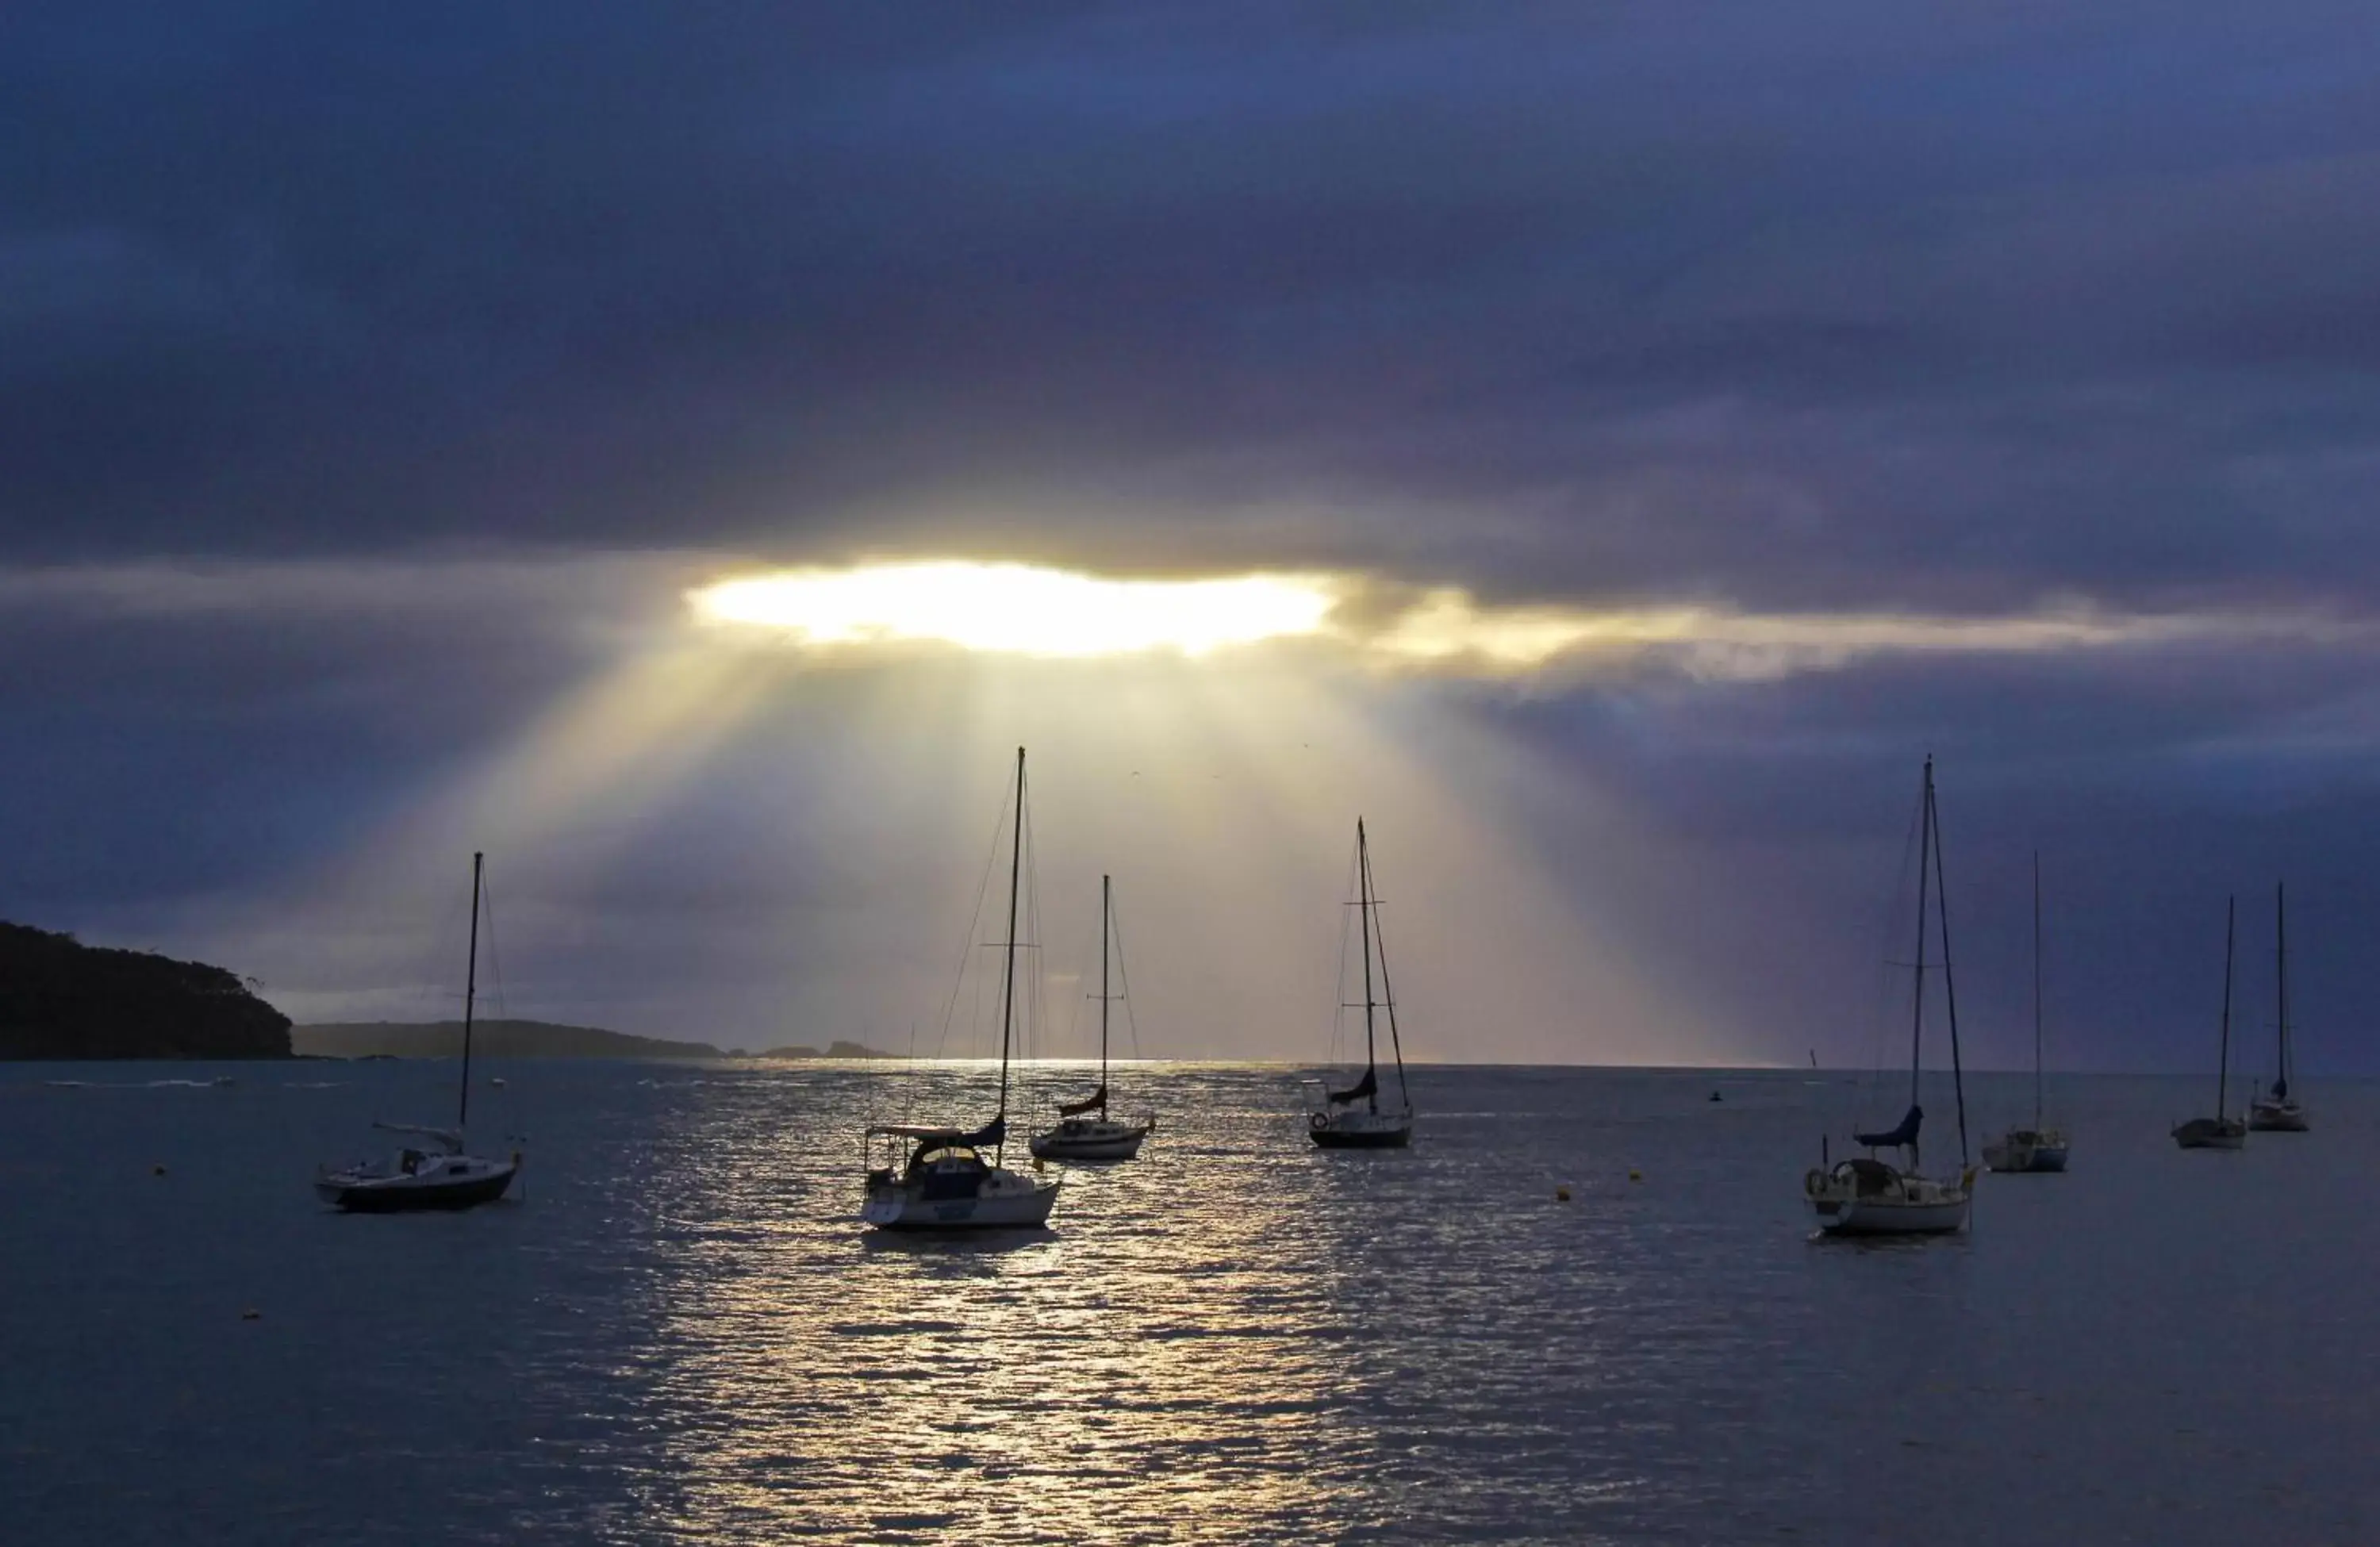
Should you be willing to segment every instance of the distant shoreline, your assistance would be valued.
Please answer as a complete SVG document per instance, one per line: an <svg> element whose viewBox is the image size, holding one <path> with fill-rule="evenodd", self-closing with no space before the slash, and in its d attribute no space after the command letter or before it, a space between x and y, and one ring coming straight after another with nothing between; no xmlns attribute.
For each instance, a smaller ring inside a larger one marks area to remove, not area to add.
<svg viewBox="0 0 2380 1547"><path fill-rule="evenodd" d="M498 1018L474 1022L474 1054L492 1058L579 1058L704 1062L751 1059L788 1061L881 1060L898 1056L847 1041L834 1041L823 1049L797 1043L757 1051L629 1034L598 1028L511 1018ZM459 1019L430 1022L349 1022L298 1025L290 1029L291 1049L299 1056L346 1060L447 1058L460 1055L463 1027Z"/></svg>

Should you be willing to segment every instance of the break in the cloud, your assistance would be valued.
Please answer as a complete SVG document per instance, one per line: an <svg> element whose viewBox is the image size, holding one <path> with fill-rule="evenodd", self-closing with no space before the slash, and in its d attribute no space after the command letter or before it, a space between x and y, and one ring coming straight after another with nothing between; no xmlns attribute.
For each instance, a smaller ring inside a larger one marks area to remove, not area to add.
<svg viewBox="0 0 2380 1547"><path fill-rule="evenodd" d="M601 1L525 25L486 6L314 11L200 2L33 8L0 47L0 909L140 944L183 938L396 825L431 846L516 836L539 812L517 783L539 748L599 798L606 777L650 798L573 832L635 853L634 883L524 856L550 882L536 916L580 1015L748 1026L816 991L867 1000L859 953L900 932L869 908L941 884L906 846L941 798L890 776L891 748L950 768L1024 730L1054 769L1109 768L1075 810L1133 809L1127 729L1207 724L1177 795L1272 779L1299 813L1270 849L1329 871L1342 808L1394 788L1390 832L1507 805L1553 875L1533 917L1587 920L1648 976L1708 992L1678 1020L1771 1056L1828 1042L1864 906L1916 757L1941 754L1956 856L1991 960L2001 860L2038 844L2070 900L2077 1045L2113 1062L2184 1062L2203 920L2223 894L2289 872L2306 895L2308 1048L2356 1057L2349 1009L2380 984L2341 943L2380 922L2359 815L2379 795L2380 706L2369 687L2380 536L2362 513L2380 453L2380 317L2353 255L2380 241L2380 136L2364 6L2286 0L2253 10L2117 0L1946 17L1850 0L1787 11L1500 6L1494 10L1227 5L703 8ZM1247 669L961 655L951 620L876 620L916 645L737 654L684 595L724 578L953 554L1151 581L1309 577L1326 594L1292 598L1307 633L1209 652ZM1527 1026L1494 1044L1517 1053L1657 1048L1569 1024L1560 995L1481 1001ZM1261 713L1250 683L1319 669L1371 730L1309 746L1289 689ZM826 747L908 794L913 818L881 834L837 802ZM668 741L667 792L623 727ZM834 934L848 907L881 925L867 941ZM1229 824L1200 830L1218 856L1245 852Z"/></svg>

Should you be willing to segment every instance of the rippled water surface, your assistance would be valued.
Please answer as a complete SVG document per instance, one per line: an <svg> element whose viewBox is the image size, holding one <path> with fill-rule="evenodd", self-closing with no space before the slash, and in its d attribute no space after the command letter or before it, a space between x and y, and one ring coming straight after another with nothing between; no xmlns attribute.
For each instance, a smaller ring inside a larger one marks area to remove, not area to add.
<svg viewBox="0 0 2380 1547"><path fill-rule="evenodd" d="M1416 1072L1421 1134L1408 1153L1318 1153L1303 1139L1291 1070L1182 1066L1130 1077L1163 1123L1139 1163L1072 1170L1050 1234L965 1244L869 1236L854 1224L861 1121L979 1115L980 1071L557 1064L501 1066L485 1124L530 1136L525 1200L453 1217L344 1218L319 1208L306 1186L315 1161L363 1151L370 1116L436 1116L452 1065L230 1066L231 1087L189 1066L13 1066L0 1072L0 1490L9 1541L1269 1541L2361 1542L2380 1540L2379 1090L2311 1086L2315 1134L2254 1138L2244 1154L2180 1153L2163 1135L2204 1095L2182 1082L2078 1078L2056 1090L2077 1152L2069 1176L1985 1178L1969 1238L1872 1248L1813 1242L1798 1187L1823 1129L1846 1130L1859 1094L1834 1077L1439 1068ZM2030 1081L1981 1079L1975 1127L2022 1115Z"/></svg>

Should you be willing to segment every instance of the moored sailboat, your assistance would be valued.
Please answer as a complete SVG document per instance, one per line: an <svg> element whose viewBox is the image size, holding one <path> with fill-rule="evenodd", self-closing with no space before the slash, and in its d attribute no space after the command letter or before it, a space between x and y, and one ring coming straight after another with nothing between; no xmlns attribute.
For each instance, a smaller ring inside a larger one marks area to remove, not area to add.
<svg viewBox="0 0 2380 1547"><path fill-rule="evenodd" d="M314 1185L321 1200L349 1212L453 1212L496 1200L507 1191L522 1163L517 1151L503 1160L469 1154L467 1136L480 906L484 895L483 855L475 852L462 1041L462 1064L456 1125L451 1129L422 1125L374 1123L376 1128L421 1138L433 1148L402 1147L393 1158L319 1168Z"/></svg>
<svg viewBox="0 0 2380 1547"><path fill-rule="evenodd" d="M2295 1072L2290 1031L2287 956L2285 887L2277 886L2277 1062L2275 1080L2267 1092L2252 1101L2247 1125L2255 1131L2306 1132L2310 1126L2305 1109L2291 1090Z"/></svg>
<svg viewBox="0 0 2380 1547"><path fill-rule="evenodd" d="M1318 1147L1337 1149L1404 1148L1411 1142L1415 1115L1402 1059L1401 1040L1379 926L1365 822L1357 819L1357 899L1362 942L1366 1065L1363 1078L1346 1089L1333 1089L1325 1081L1305 1081L1309 1090L1308 1134ZM1377 1019L1385 1010L1397 1080L1398 1105L1382 1108L1377 1053ZM1376 956L1379 968L1376 993L1373 968Z"/></svg>
<svg viewBox="0 0 2380 1547"><path fill-rule="evenodd" d="M1910 1105L1898 1125L1888 1131L1855 1132L1852 1139L1870 1153L1807 1171L1803 1188L1822 1233L1831 1236L1942 1235L1961 1230L1968 1223L1975 1170L1969 1164L1954 983L1951 975L1949 924L1931 757L1925 763L1918 844L1919 875L1914 1006L1912 1017ZM1924 1175L1918 1140L1924 1115L1920 1102L1929 881L1937 884L1944 981L1960 1134L1961 1169L1956 1182ZM1904 1164L1897 1166L1876 1158L1877 1149L1901 1150Z"/></svg>
<svg viewBox="0 0 2380 1547"><path fill-rule="evenodd" d="M2005 1173L2061 1173L2066 1170L2070 1152L2066 1134L2043 1125L2044 1086L2041 898L2039 854L2034 855L2034 1018L2035 1051L2034 1102L2032 1127L2010 1128L1998 1139L1985 1145L1982 1151L1985 1165L1992 1171Z"/></svg>
<svg viewBox="0 0 2380 1547"><path fill-rule="evenodd" d="M951 1126L879 1125L864 1130L864 1163L874 1161L880 1140L884 1148L883 1163L867 1165L861 1219L873 1227L891 1230L953 1230L1043 1226L1054 1206L1062 1179L1043 1180L1003 1167L1011 1053L1014 1021L1018 911L1026 807L1026 751L1017 749L1007 936L1003 944L999 1108L990 1122L972 1130Z"/></svg>
<svg viewBox="0 0 2380 1547"><path fill-rule="evenodd" d="M2236 899L2227 899L2227 943L2222 1019L2218 1058L2218 1096L2215 1116L2193 1118L2174 1127L2171 1135L2182 1149L2240 1150L2244 1145L2248 1124L2228 1115L2228 1050L2232 995L2236 914Z"/></svg>
<svg viewBox="0 0 2380 1547"><path fill-rule="evenodd" d="M1119 1161L1135 1158L1143 1141L1157 1125L1153 1115L1145 1114L1137 1123L1110 1117L1110 1010L1117 996L1111 993L1109 971L1113 917L1111 877L1102 875L1100 1010L1100 1063L1098 1087L1089 1097L1058 1104L1059 1124L1052 1129L1032 1136L1029 1147L1035 1158L1085 1161Z"/></svg>

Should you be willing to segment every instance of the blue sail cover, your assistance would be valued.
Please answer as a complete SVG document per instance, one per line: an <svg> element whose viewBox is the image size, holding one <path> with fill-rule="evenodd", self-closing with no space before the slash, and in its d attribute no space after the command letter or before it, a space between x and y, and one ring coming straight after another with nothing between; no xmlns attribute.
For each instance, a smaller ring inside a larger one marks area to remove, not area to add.
<svg viewBox="0 0 2380 1547"><path fill-rule="evenodd" d="M1376 1070L1367 1069L1366 1074L1355 1086L1344 1090L1327 1090L1328 1101L1334 1104L1345 1104L1373 1097L1378 1092Z"/></svg>
<svg viewBox="0 0 2380 1547"><path fill-rule="evenodd" d="M1914 1145L1923 1118L1922 1107L1912 1103L1896 1128L1884 1133L1853 1133L1855 1141L1866 1147L1875 1148Z"/></svg>
<svg viewBox="0 0 2380 1547"><path fill-rule="evenodd" d="M1078 1102L1059 1103L1058 1111L1061 1115L1066 1117L1077 1116L1094 1110L1104 1110L1107 1105L1108 1096L1107 1087L1103 1083L1093 1094Z"/></svg>
<svg viewBox="0 0 2380 1547"><path fill-rule="evenodd" d="M1005 1128L1005 1117L1003 1114L983 1127L974 1132L958 1137L955 1142L973 1148L998 1145L1004 1141Z"/></svg>
<svg viewBox="0 0 2380 1547"><path fill-rule="evenodd" d="M2289 1095L2288 1082L2286 1078L2280 1078L2276 1079L2272 1087L2272 1094L2277 1100L2287 1100Z"/></svg>

